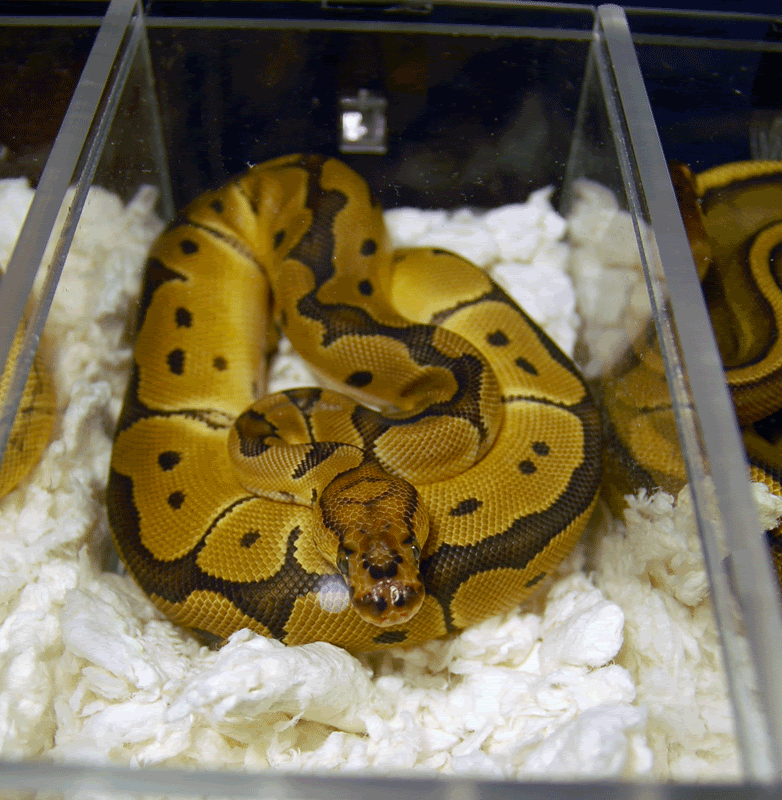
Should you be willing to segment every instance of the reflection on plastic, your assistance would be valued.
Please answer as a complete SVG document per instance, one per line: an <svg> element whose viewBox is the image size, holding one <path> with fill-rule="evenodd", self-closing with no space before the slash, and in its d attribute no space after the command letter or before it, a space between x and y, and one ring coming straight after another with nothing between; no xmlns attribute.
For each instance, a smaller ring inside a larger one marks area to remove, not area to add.
<svg viewBox="0 0 782 800"><path fill-rule="evenodd" d="M385 154L387 150L386 131L386 113L387 103L386 99L372 94L366 89L359 89L357 96L344 96L340 98L340 151L347 153L362 153Z"/></svg>

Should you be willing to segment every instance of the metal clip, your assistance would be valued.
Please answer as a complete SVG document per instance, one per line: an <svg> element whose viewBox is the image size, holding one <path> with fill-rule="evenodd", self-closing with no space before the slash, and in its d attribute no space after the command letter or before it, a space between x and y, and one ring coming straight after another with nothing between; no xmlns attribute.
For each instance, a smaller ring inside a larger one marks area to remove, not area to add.
<svg viewBox="0 0 782 800"><path fill-rule="evenodd" d="M372 94L367 89L359 89L357 96L344 96L340 98L340 151L347 153L366 153L383 154L387 153L386 99Z"/></svg>

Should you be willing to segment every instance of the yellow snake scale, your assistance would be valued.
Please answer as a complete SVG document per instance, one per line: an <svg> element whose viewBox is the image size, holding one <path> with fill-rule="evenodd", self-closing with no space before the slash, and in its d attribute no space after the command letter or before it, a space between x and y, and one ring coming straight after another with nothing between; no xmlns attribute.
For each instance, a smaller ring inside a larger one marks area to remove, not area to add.
<svg viewBox="0 0 782 800"><path fill-rule="evenodd" d="M325 640L357 652L436 638L517 606L573 546L594 508L601 480L601 432L597 409L576 367L485 273L453 254L438 249L392 251L378 203L361 177L336 159L293 154L258 165L218 190L198 197L156 242L148 261L142 291L131 377L115 438L107 494L110 525L121 558L140 586L168 617L217 643L244 626L291 644ZM310 387L261 397L266 357L276 342L275 322L310 365L354 397Z"/></svg>
<svg viewBox="0 0 782 800"><path fill-rule="evenodd" d="M671 175L705 297L746 448L752 480L762 481L776 494L782 496L782 161L748 161L725 164L696 175L684 164L672 163ZM622 493L643 487L678 492L686 480L659 346L651 324L603 382L603 406L607 422L605 432L605 485L613 511L620 512ZM779 529L769 532L770 549L782 582L782 538Z"/></svg>
<svg viewBox="0 0 782 800"><path fill-rule="evenodd" d="M0 469L0 498L4 497L27 475L39 458L50 437L56 411L56 393L50 371L46 363L45 345L42 341L32 364L12 426ZM13 340L7 361L8 365L14 365L22 350L26 320L23 320ZM10 369L5 368L0 377L0 403L5 402L11 381Z"/></svg>

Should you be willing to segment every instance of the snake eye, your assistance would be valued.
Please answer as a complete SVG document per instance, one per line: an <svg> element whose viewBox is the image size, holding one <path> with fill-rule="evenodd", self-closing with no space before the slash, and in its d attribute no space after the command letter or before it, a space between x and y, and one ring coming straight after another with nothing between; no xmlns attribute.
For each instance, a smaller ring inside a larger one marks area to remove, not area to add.
<svg viewBox="0 0 782 800"><path fill-rule="evenodd" d="M340 573L347 576L349 569L348 560L349 552L344 548L340 548L338 552L337 560L336 565Z"/></svg>
<svg viewBox="0 0 782 800"><path fill-rule="evenodd" d="M410 545L412 556L417 563L420 557L421 553L420 547L414 537Z"/></svg>

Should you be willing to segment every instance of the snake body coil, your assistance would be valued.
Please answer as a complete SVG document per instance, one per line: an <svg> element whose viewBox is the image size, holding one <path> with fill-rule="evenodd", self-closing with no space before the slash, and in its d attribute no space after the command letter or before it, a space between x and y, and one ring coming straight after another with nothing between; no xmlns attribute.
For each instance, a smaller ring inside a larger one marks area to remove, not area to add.
<svg viewBox="0 0 782 800"><path fill-rule="evenodd" d="M363 180L341 162L317 156L292 155L258 165L218 191L199 196L158 240L149 259L142 291L132 373L114 444L107 497L111 531L124 563L145 592L169 618L219 641L243 626L293 645L322 639L358 652L435 638L516 606L574 545L593 509L601 480L600 426L595 406L575 366L482 270L441 249L391 251L379 206ZM355 399L324 389L300 389L260 398L267 352L273 346L275 321L306 360Z"/></svg>
<svg viewBox="0 0 782 800"><path fill-rule="evenodd" d="M750 161L725 164L696 174L680 162L671 165L672 179L706 301L743 438L752 479L766 484L773 493L782 496L782 162ZM662 357L653 326L649 326L603 382L603 402L606 419L606 489L613 511L621 514L623 493L661 488L676 494L686 479ZM768 535L778 574L782 581L782 535L778 528Z"/></svg>
<svg viewBox="0 0 782 800"><path fill-rule="evenodd" d="M32 364L14 417L0 468L0 498L4 497L28 474L40 457L50 437L56 411L56 394L52 376L43 353L45 345L41 343ZM25 325L24 320L14 337L7 360L7 367L0 376L0 407L4 404L11 385L11 365L15 364L23 348Z"/></svg>

